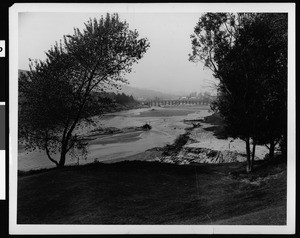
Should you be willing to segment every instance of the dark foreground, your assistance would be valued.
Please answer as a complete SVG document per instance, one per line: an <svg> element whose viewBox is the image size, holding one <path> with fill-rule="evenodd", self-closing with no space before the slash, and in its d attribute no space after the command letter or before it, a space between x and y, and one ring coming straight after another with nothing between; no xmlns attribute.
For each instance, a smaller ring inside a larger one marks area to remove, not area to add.
<svg viewBox="0 0 300 238"><path fill-rule="evenodd" d="M221 224L286 225L286 163L278 160L272 163L262 161L256 165L256 170L251 176L244 173L245 164L237 163L225 164L177 165L138 161L122 162L111 164L96 164L74 167L67 167L59 170L55 169L19 174L18 189L17 223L22 224L188 224Z"/></svg>

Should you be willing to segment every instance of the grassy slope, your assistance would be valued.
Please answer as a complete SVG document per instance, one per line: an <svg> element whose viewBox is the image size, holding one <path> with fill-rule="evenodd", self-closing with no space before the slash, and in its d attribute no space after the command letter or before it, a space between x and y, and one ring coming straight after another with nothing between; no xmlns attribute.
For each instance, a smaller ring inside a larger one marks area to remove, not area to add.
<svg viewBox="0 0 300 238"><path fill-rule="evenodd" d="M250 176L243 174L245 165L240 163L211 165L207 164L182 166L169 164L162 164L154 162L131 161L112 164L94 164L76 167L69 167L59 170L54 169L41 172L30 173L19 176L18 191L18 223L53 224L202 224L286 224L286 166L285 162L270 164L258 164L255 173Z"/></svg>

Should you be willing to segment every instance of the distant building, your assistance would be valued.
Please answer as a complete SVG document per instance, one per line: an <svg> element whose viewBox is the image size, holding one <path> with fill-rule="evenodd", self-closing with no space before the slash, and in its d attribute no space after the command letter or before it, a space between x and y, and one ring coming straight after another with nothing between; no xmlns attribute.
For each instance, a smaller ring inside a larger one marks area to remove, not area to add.
<svg viewBox="0 0 300 238"><path fill-rule="evenodd" d="M197 97L191 97L188 99L193 101L197 100Z"/></svg>

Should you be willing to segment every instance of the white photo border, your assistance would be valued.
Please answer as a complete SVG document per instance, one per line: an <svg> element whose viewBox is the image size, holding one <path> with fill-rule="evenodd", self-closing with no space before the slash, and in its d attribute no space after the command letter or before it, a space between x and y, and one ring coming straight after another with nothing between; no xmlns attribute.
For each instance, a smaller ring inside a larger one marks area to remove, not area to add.
<svg viewBox="0 0 300 238"><path fill-rule="evenodd" d="M128 4L124 3L106 4L81 4L75 3L61 4L39 3L28 3L24 4L14 4L9 10L9 81L10 85L9 90L9 153L9 233L12 234L295 234L295 174L296 168L295 164L296 154L295 139L296 135L295 124L295 47L295 3L185 3L150 3ZM288 12L288 153L287 176L287 225L281 226L252 226L237 225L233 226L221 225L23 225L17 224L17 188L18 148L17 144L18 138L18 30L18 13L24 12L97 12L118 12L171 13L179 12L186 13L199 12L199 15L204 12Z"/></svg>

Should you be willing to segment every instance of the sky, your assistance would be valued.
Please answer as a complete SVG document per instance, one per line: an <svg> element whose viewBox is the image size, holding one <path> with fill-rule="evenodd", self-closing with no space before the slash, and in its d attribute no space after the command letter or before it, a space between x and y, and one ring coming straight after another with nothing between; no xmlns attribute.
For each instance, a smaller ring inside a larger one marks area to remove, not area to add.
<svg viewBox="0 0 300 238"><path fill-rule="evenodd" d="M175 94L187 94L193 92L202 92L207 91L212 92L215 90L214 86L216 82L210 70L205 68L202 63L193 63L188 60L188 54L191 53L191 41L190 37L198 20L202 13L197 13L193 12L189 13L140 13L120 12L119 15L120 20L128 22L130 29L137 29L141 37L147 37L150 43L150 47L139 63L134 65L131 73L126 75L130 86ZM65 35L72 34L75 27L83 30L85 22L94 17L99 18L107 13L86 13L71 12L67 13L63 12L20 12L18 19L18 34L19 69L29 70L29 58L34 59L46 60L45 52Z"/></svg>

